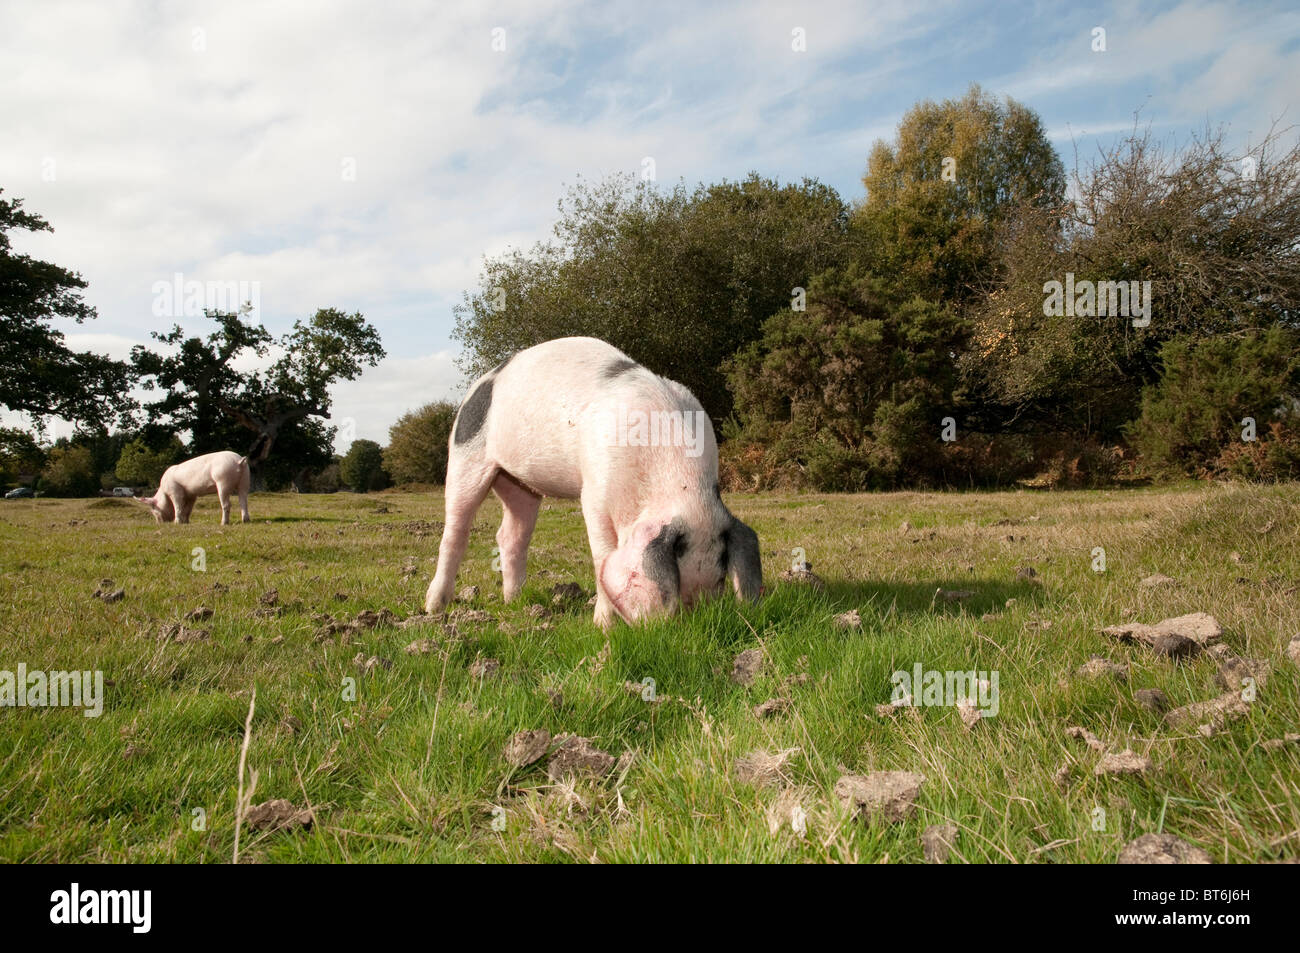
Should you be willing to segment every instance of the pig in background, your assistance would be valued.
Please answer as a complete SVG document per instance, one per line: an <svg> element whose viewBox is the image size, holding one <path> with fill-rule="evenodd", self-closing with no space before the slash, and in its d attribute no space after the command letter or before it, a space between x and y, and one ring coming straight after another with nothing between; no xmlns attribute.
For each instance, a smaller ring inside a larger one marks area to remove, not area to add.
<svg viewBox="0 0 1300 953"><path fill-rule="evenodd" d="M157 522L188 523L197 497L216 493L221 507L221 525L229 524L232 494L238 496L242 522L249 522L248 497L250 482L250 470L247 458L230 451L220 451L199 456L170 467L162 474L156 494L148 498L135 497L136 500L148 506Z"/></svg>
<svg viewBox="0 0 1300 953"><path fill-rule="evenodd" d="M499 498L505 511L497 536L506 602L518 596L524 582L527 551L543 496L580 499L597 578L596 624L607 630L618 618L631 622L688 607L704 594L721 591L727 578L742 599L757 599L762 583L757 534L728 511L720 498L716 443L712 426L697 399L681 384L655 375L607 343L593 338L575 337L554 340L523 350L475 382L458 413L450 442L446 489L446 518L435 575L426 595L425 612L443 611L450 602L474 517L490 490Z"/></svg>

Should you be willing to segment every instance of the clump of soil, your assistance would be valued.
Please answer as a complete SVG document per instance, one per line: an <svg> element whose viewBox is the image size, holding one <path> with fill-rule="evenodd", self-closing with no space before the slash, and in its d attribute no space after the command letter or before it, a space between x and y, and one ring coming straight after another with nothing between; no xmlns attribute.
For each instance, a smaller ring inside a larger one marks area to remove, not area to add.
<svg viewBox="0 0 1300 953"><path fill-rule="evenodd" d="M763 662L761 649L748 649L738 654L733 661L733 667L730 678L734 683L742 685L751 685L762 668Z"/></svg>
<svg viewBox="0 0 1300 953"><path fill-rule="evenodd" d="M542 758L550 746L551 738L549 731L543 729L522 731L512 736L504 748L503 755L506 761L515 768L522 768L534 763Z"/></svg>
<svg viewBox="0 0 1300 953"><path fill-rule="evenodd" d="M1204 850L1189 844L1169 834L1148 833L1126 844L1118 858L1119 864L1209 864L1213 862L1211 856Z"/></svg>
<svg viewBox="0 0 1300 953"><path fill-rule="evenodd" d="M915 812L915 801L926 778L918 773L902 771L881 771L866 775L844 775L835 782L834 792L844 806L854 816L868 819L879 818L889 822L904 821Z"/></svg>
<svg viewBox="0 0 1300 953"><path fill-rule="evenodd" d="M1093 678L1097 677L1108 676L1121 683L1128 681L1128 670L1124 667L1113 662L1099 655L1093 654L1089 661L1075 669L1076 676Z"/></svg>
<svg viewBox="0 0 1300 953"><path fill-rule="evenodd" d="M933 864L944 863L955 845L958 831L956 825L949 823L941 825L931 825L926 828L921 837L925 861Z"/></svg>
<svg viewBox="0 0 1300 953"><path fill-rule="evenodd" d="M552 780L578 775L601 776L607 774L617 761L609 754L594 747L589 739L574 735L563 735L559 740L559 744L552 753L547 766L547 775Z"/></svg>
<svg viewBox="0 0 1300 953"><path fill-rule="evenodd" d="M298 810L288 799L274 799L251 807L243 818L254 830L277 830L298 827L310 830L315 820L313 812L309 809Z"/></svg>
<svg viewBox="0 0 1300 953"><path fill-rule="evenodd" d="M792 702L789 698L781 697L775 697L755 706L752 710L755 716L759 718L766 718L785 713L791 708Z"/></svg>
<svg viewBox="0 0 1300 953"><path fill-rule="evenodd" d="M861 629L862 623L861 616L857 609L852 609L833 617L833 624L836 629L845 630L857 630Z"/></svg>
<svg viewBox="0 0 1300 953"><path fill-rule="evenodd" d="M745 756L736 759L734 763L734 772L737 780L760 787L764 787L785 781L783 769L792 756L800 750L798 746L773 752L756 750Z"/></svg>
<svg viewBox="0 0 1300 953"><path fill-rule="evenodd" d="M1104 754L1094 771L1097 776L1106 776L1143 775L1152 770L1153 764L1149 758L1137 754L1128 748L1121 752Z"/></svg>

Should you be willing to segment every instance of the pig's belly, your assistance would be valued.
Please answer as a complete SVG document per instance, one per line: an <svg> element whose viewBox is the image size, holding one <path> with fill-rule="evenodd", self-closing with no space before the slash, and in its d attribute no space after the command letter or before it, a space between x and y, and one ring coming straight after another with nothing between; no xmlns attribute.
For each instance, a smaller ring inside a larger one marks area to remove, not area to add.
<svg viewBox="0 0 1300 953"><path fill-rule="evenodd" d="M529 440L527 436L522 435L502 441L489 441L488 454L502 469L530 490L541 495L558 498L579 498L582 488L581 466L576 441L558 440L544 436Z"/></svg>

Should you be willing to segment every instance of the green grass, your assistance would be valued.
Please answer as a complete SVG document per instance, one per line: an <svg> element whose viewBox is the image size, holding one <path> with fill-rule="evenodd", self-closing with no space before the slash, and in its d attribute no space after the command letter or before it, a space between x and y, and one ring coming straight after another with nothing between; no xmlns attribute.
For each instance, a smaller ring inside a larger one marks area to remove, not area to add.
<svg viewBox="0 0 1300 953"><path fill-rule="evenodd" d="M562 582L594 583L577 504L547 501L534 540L524 600L502 607L490 561L499 506L483 507L458 584L479 586L493 622L370 631L319 642L314 613L346 615L387 606L402 618L419 611L441 529L440 495L253 496L253 525L218 526L214 499L202 500L190 525L157 527L141 507L97 501L9 501L0 506L0 669L100 669L111 683L101 718L72 709L0 708L0 860L229 862L234 847L237 769L252 688L257 690L247 764L258 776L252 803L283 797L317 812L312 830L241 833L241 861L921 861L924 827L949 821L960 829L953 861L1113 862L1124 842L1152 830L1173 833L1226 862L1256 862L1300 855L1300 745L1268 750L1258 743L1300 730L1299 673L1283 649L1300 628L1300 487L1185 486L1112 492L729 496L729 505L761 534L768 594L755 606L718 599L683 617L602 635L583 606L552 615L547 629L524 611ZM1217 616L1235 653L1270 660L1274 672L1247 715L1211 737L1172 729L1132 700L1137 688L1162 688L1176 706L1218 695L1211 658L1177 664L1098 634L1100 627L1133 618L1149 622L1199 609ZM883 719L874 708L890 698L892 671L925 668L999 671L1000 712L968 732L953 708L924 708ZM607 778L550 783L543 762L512 772L501 749L517 730L576 733L629 764ZM894 823L849 819L831 791L843 772L913 770L926 776L912 819ZM1094 777L1097 754L1064 733L1073 724L1154 759L1155 771L1143 777ZM796 748L776 785L760 788L735 778L734 761L752 751ZM159 642L158 630L201 604L213 609L206 643ZM1128 685L1071 675L1093 652L1132 667ZM777 582L797 546L805 550L827 591ZM767 664L750 687L729 680L735 654L758 646ZM779 798L807 811L807 836L768 828ZM751 708L780 693L794 701L788 713L760 721ZM668 700L651 705L623 686L650 677ZM103 576L126 590L112 605L90 597ZM500 659L496 677L474 679L467 669L480 656ZM860 631L836 630L831 617L851 607L861 611ZM434 653L408 656L402 649L417 637L439 640ZM1173 588L1139 588L1139 580L1158 571L1179 581ZM278 590L281 615L255 615L270 588ZM353 660L358 652L392 661L366 674ZM963 603L934 598L937 588L973 590ZM1092 572L1093 547L1105 547L1107 571ZM1041 584L1015 578L1022 565L1034 566ZM195 546L206 551L206 572L191 569ZM1068 789L1053 780L1062 764L1072 768ZM493 808L504 809L505 831L493 830ZM345 678L356 679L356 700L344 698Z"/></svg>

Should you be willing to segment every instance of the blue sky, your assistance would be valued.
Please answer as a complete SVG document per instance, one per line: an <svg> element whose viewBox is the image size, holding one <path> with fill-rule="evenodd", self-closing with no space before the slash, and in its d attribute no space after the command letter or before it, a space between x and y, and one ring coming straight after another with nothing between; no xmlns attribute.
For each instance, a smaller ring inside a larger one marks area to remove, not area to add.
<svg viewBox="0 0 1300 953"><path fill-rule="evenodd" d="M451 309L474 282L483 258L547 237L560 194L577 178L639 172L650 156L661 184L739 179L752 170L786 181L815 176L857 201L867 152L916 101L960 96L973 81L1036 109L1067 167L1132 128L1135 115L1159 137L1181 140L1208 123L1227 126L1229 144L1244 150L1270 128L1300 122L1300 9L1288 3L659 3L257 3L74 2L9 0L0 12L0 187L54 224L55 234L18 238L19 249L82 272L100 319L68 328L70 344L120 355L177 319L154 315L156 281L257 282L263 322L276 333L322 306L361 311L379 328L391 357L358 381L336 387L335 422L348 421L344 434L386 441L387 427L407 408L461 392ZM1106 51L1092 51L1096 27L1105 29ZM806 50L793 50L794 30L802 30ZM181 318L188 330L202 330L202 319Z"/></svg>

